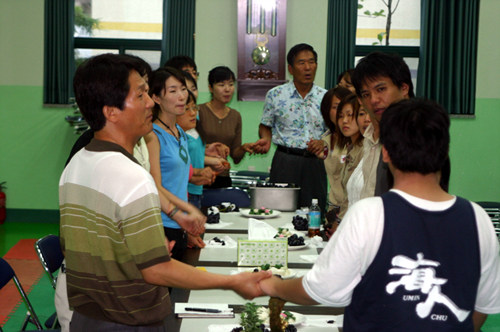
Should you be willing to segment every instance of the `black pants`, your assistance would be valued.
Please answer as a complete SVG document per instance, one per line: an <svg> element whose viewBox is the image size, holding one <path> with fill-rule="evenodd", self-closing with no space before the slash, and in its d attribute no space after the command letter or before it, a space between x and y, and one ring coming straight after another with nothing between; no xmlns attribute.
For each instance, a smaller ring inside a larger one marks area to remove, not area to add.
<svg viewBox="0 0 500 332"><path fill-rule="evenodd" d="M169 241L176 241L174 246L171 252L171 257L177 260L181 261L187 248L187 234L181 229L168 228L164 227L164 231L165 235Z"/></svg>
<svg viewBox="0 0 500 332"><path fill-rule="evenodd" d="M310 156L304 156L287 153L282 151L276 150L272 162L270 177L270 181L274 183L294 183L301 188L299 195L298 207L309 207L313 198L317 198L323 217L327 199L327 182L326 173L323 160Z"/></svg>

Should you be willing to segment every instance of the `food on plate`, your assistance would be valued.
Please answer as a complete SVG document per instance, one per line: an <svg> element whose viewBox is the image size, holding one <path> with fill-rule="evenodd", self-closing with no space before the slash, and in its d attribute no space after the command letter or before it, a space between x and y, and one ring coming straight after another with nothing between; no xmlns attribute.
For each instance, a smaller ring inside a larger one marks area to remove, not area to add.
<svg viewBox="0 0 500 332"><path fill-rule="evenodd" d="M214 237L214 238L208 241L208 244L221 246L225 246L226 245L224 240L219 239L218 237Z"/></svg>
<svg viewBox="0 0 500 332"><path fill-rule="evenodd" d="M276 238L286 238L290 237L293 233L287 228L278 227L278 233L273 237Z"/></svg>
<svg viewBox="0 0 500 332"><path fill-rule="evenodd" d="M252 215L271 215L273 212L273 210L263 207L259 208L253 208L249 210L249 214Z"/></svg>
<svg viewBox="0 0 500 332"><path fill-rule="evenodd" d="M301 246L305 245L304 238L301 236L296 235L298 234L293 234L289 237L288 238L288 245L291 246Z"/></svg>
<svg viewBox="0 0 500 332"><path fill-rule="evenodd" d="M293 271L284 266L280 264L275 264L277 265L272 266L269 264L264 264L260 266L253 269L254 272L258 272L262 270L269 270L273 273L272 274L280 277L285 279L291 277L293 277L294 273Z"/></svg>
<svg viewBox="0 0 500 332"><path fill-rule="evenodd" d="M299 215L295 215L292 220L292 224L294 225L295 230L299 230L301 231L308 230L308 222L307 218L304 217Z"/></svg>
<svg viewBox="0 0 500 332"><path fill-rule="evenodd" d="M278 233L273 237L276 238L287 238L288 244L290 246L301 246L305 245L305 241L303 237L296 234L294 234L287 228L280 228L282 227L278 228Z"/></svg>

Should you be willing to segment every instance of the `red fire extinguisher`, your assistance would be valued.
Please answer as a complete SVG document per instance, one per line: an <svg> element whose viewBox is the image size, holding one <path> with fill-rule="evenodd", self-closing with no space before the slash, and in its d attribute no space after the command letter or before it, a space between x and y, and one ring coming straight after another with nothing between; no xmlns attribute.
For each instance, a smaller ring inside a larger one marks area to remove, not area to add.
<svg viewBox="0 0 500 332"><path fill-rule="evenodd" d="M7 188L5 185L6 182L5 181L0 183L0 224L3 224L6 218L6 195L4 191L2 190Z"/></svg>

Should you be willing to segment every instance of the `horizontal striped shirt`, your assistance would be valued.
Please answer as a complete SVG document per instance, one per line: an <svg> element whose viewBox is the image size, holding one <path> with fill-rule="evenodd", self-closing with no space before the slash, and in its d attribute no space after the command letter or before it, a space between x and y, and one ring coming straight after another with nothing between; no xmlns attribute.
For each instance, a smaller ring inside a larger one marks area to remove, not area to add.
<svg viewBox="0 0 500 332"><path fill-rule="evenodd" d="M95 319L110 321L128 325L159 325L170 312L170 302L167 288L146 283L139 271L170 259L165 243L160 211L158 194L152 176L141 167L131 155L118 145L94 139L86 148L79 151L72 159L62 174L59 185L61 222L60 226L61 244L66 256L67 286L70 306L80 313Z"/></svg>

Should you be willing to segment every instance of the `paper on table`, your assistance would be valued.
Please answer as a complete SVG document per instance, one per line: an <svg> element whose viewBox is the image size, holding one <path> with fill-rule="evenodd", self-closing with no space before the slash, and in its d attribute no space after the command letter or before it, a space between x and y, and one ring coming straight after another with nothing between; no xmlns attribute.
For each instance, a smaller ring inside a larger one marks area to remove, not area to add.
<svg viewBox="0 0 500 332"><path fill-rule="evenodd" d="M248 240L272 240L278 231L273 227L266 222L252 218L248 218Z"/></svg>
<svg viewBox="0 0 500 332"><path fill-rule="evenodd" d="M223 241L224 241L224 245L218 242L212 241L213 237L212 238L208 237L205 248L225 248L229 249L236 248L237 246L237 242L227 235L224 236L219 239ZM205 234L206 237L209 234Z"/></svg>
<svg viewBox="0 0 500 332"><path fill-rule="evenodd" d="M233 318L234 314L233 309L226 304L208 303L175 303L175 314L180 318L195 318L199 317L208 318L212 317L215 318ZM188 311L184 308L193 308L212 309L216 309L222 311L216 313L208 312Z"/></svg>
<svg viewBox="0 0 500 332"><path fill-rule="evenodd" d="M210 324L208 327L208 332L230 332L235 328L241 327L240 326L239 324Z"/></svg>
<svg viewBox="0 0 500 332"><path fill-rule="evenodd" d="M330 315L306 315L305 320L303 324L304 326L315 327L329 327L333 329L330 331L338 331L338 328L343 326L343 315L334 316ZM333 323L328 323L329 321L333 321Z"/></svg>
<svg viewBox="0 0 500 332"><path fill-rule="evenodd" d="M225 222L219 221L221 222L213 224L207 223L205 223L205 228L208 229L220 229L228 227L232 225L234 223L230 222Z"/></svg>

